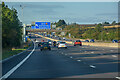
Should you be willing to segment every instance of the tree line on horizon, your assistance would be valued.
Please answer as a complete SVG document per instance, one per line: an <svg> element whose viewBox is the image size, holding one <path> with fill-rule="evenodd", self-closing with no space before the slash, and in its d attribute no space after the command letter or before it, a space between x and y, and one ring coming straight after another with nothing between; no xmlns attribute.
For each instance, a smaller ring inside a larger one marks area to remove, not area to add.
<svg viewBox="0 0 120 80"><path fill-rule="evenodd" d="M104 28L103 25L108 25L106 24L113 25L120 25L120 21L119 23L116 23L116 21L114 21L110 24L111 23L107 22L100 23L95 26L92 26L96 28L88 28L84 26L80 27L79 24L74 23L72 24L67 25L65 21L63 20L58 20L60 21L53 23L56 24L56 27L60 27L64 30L70 30L66 33L65 37L69 37L69 34L70 32L72 39L74 35L74 38L87 39L92 39L106 41L110 41L114 39L120 40L120 36L119 33L120 35L119 30L120 28ZM59 32L58 35L60 34Z"/></svg>

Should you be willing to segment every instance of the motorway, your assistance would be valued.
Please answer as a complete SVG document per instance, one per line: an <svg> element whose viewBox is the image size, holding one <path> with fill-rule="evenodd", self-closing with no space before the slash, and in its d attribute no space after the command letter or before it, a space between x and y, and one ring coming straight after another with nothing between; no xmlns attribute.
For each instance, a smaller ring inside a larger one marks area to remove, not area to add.
<svg viewBox="0 0 120 80"><path fill-rule="evenodd" d="M118 54L118 48L97 47L91 46L84 46L86 45L80 46L73 46L72 44L68 44L68 49L57 49L57 47L50 46L52 47L52 49L51 51L47 50L40 51L40 50L37 43L35 43L35 49L31 56L18 68L7 78L115 78L119 76L118 73L118 64L120 63L120 59L118 59L118 57L120 54ZM44 40L48 41L46 39L42 38L34 38L32 39L36 39L39 41ZM6 72L4 72L5 68L2 73L6 74ZM5 67L8 68L9 66ZM33 50L28 50L31 51Z"/></svg>

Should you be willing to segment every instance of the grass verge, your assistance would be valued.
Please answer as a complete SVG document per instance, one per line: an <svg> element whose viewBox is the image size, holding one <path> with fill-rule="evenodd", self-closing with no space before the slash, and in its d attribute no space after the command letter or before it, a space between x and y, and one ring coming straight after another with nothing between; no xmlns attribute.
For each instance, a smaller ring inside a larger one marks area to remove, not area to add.
<svg viewBox="0 0 120 80"><path fill-rule="evenodd" d="M28 42L22 45L22 46L18 48L6 49L2 49L2 60L3 60L9 57L17 54L21 52L22 52L27 49L31 46L32 46L32 42Z"/></svg>

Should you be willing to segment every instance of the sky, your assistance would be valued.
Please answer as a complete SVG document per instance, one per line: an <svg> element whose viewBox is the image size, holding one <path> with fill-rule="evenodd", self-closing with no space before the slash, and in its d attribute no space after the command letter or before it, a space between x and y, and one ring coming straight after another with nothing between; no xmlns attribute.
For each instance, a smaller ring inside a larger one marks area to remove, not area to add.
<svg viewBox="0 0 120 80"><path fill-rule="evenodd" d="M18 16L21 22L25 23L26 24L30 24L34 21L45 21L56 22L60 19L63 19L67 22L65 23L70 23L87 24L92 24L99 23L107 21L111 23L113 21L118 21L118 2L5 2L10 8L13 7L18 11ZM21 5L23 6L23 10L22 12L22 8L19 6Z"/></svg>
<svg viewBox="0 0 120 80"><path fill-rule="evenodd" d="M120 0L2 0L0 1L9 2L116 2L120 1Z"/></svg>

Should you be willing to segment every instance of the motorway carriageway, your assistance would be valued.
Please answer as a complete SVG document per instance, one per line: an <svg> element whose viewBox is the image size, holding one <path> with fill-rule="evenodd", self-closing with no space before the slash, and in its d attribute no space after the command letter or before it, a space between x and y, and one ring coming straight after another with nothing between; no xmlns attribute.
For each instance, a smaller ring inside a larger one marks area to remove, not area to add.
<svg viewBox="0 0 120 80"><path fill-rule="evenodd" d="M118 77L118 63L120 62L118 58L118 48L97 47L89 46L73 46L72 44L68 44L68 49L57 49L57 47L50 46L52 47L52 49L51 51L47 50L40 51L40 50L37 43L36 42L34 46L35 48L34 50L31 54L19 67L13 69L15 70L11 72L12 68L9 70L10 72L9 76L6 77L9 78L114 78ZM4 69L3 70L3 76L8 75L8 73L9 72L5 71L7 68L12 67L16 67L14 66L4 66L3 64ZM47 41L46 39L42 38L35 38L39 41L43 40L43 39ZM12 64L13 62L14 64L15 60L11 62ZM34 37L33 41L35 39ZM30 50L28 51L33 51L31 50ZM8 63L7 63L5 64L10 64Z"/></svg>

